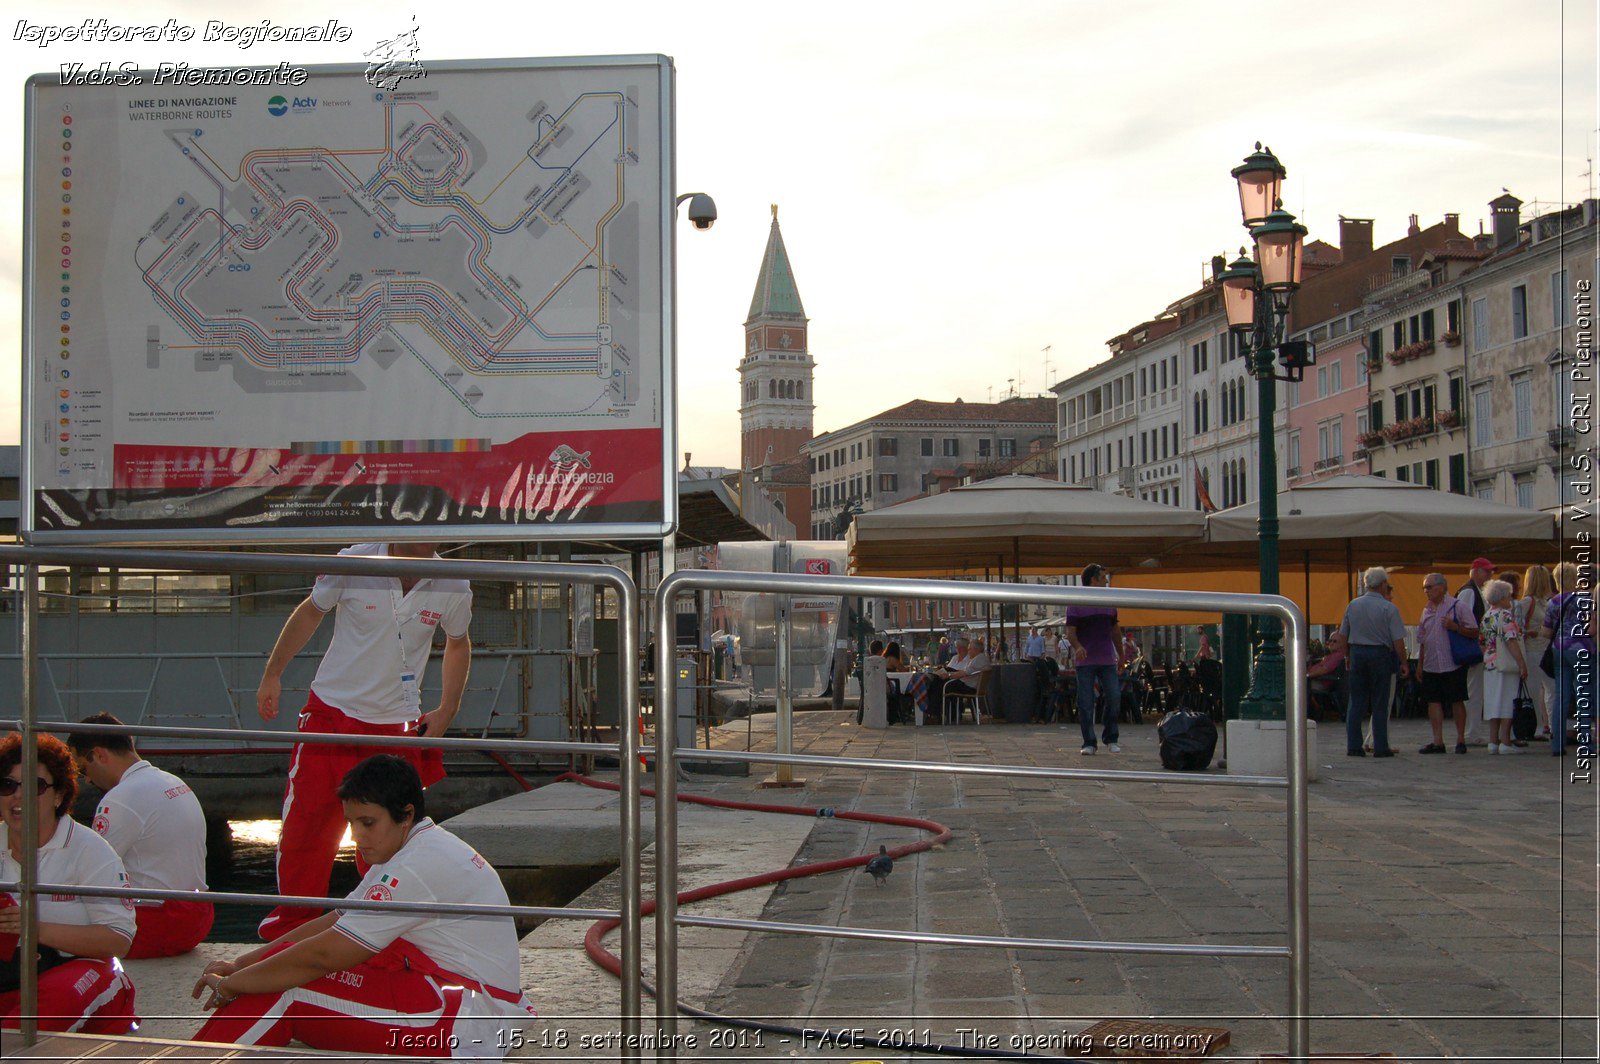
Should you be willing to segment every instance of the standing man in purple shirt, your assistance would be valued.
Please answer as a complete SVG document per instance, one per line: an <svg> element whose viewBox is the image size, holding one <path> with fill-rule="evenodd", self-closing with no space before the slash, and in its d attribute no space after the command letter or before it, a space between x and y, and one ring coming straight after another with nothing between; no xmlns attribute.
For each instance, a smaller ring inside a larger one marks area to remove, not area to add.
<svg viewBox="0 0 1600 1064"><path fill-rule="evenodd" d="M1072 606L1066 612L1064 633L1076 664L1078 717L1083 739L1080 755L1096 754L1095 720L1096 686L1104 697L1104 724L1102 737L1109 752L1119 753L1118 711L1120 706L1119 651L1121 632L1115 607ZM1092 562L1082 572L1081 582L1084 587L1108 587L1113 574L1110 569Z"/></svg>
<svg viewBox="0 0 1600 1064"><path fill-rule="evenodd" d="M1454 632L1475 640L1479 638L1470 604L1449 594L1445 577L1439 573L1430 573L1424 579L1423 585L1426 601L1417 629L1422 700L1427 704L1433 739L1418 751L1422 754L1444 754L1443 713L1448 706L1453 717L1456 736L1455 753L1467 754L1466 723L1466 703L1468 696L1467 666L1455 664L1448 633Z"/></svg>

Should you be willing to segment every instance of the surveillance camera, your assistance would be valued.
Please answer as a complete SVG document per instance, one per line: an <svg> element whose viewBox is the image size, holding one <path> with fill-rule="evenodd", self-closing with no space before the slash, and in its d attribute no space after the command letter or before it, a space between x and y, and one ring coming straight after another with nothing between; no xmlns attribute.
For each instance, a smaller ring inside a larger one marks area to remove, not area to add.
<svg viewBox="0 0 1600 1064"><path fill-rule="evenodd" d="M690 200L688 207L688 216L691 223L697 230L706 230L710 229L718 217L716 205L711 197L703 193L695 193Z"/></svg>

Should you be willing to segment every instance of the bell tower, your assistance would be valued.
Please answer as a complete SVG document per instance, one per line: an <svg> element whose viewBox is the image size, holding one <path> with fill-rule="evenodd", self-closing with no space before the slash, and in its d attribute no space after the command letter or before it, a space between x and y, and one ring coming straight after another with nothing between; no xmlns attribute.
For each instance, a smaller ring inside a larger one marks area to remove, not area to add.
<svg viewBox="0 0 1600 1064"><path fill-rule="evenodd" d="M739 365L741 396L741 467L747 470L792 461L813 434L813 363L807 345L807 322L778 223L777 204L772 205L772 222L745 328L745 349Z"/></svg>

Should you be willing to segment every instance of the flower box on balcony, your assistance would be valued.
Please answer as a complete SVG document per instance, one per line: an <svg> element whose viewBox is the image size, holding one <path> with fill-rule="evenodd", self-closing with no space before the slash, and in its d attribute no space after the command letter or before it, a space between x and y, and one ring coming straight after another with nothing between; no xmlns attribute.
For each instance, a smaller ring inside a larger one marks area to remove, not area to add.
<svg viewBox="0 0 1600 1064"><path fill-rule="evenodd" d="M1431 416L1425 415L1387 425L1381 431L1383 436L1389 443L1396 443L1436 431L1435 419Z"/></svg>
<svg viewBox="0 0 1600 1064"><path fill-rule="evenodd" d="M1370 449L1380 447L1384 445L1387 441L1384 434L1381 430L1358 434L1358 441L1363 449Z"/></svg>
<svg viewBox="0 0 1600 1064"><path fill-rule="evenodd" d="M1458 346L1461 341L1460 333L1456 331L1446 331L1441 334L1439 339L1445 346L1452 347Z"/></svg>
<svg viewBox="0 0 1600 1064"><path fill-rule="evenodd" d="M1436 425L1443 429L1459 429L1462 425L1462 418L1458 411L1451 409L1445 409L1437 412L1435 418Z"/></svg>
<svg viewBox="0 0 1600 1064"><path fill-rule="evenodd" d="M1435 348L1434 340L1426 340L1404 345L1389 353L1388 358L1392 364L1399 365L1411 360L1431 354Z"/></svg>

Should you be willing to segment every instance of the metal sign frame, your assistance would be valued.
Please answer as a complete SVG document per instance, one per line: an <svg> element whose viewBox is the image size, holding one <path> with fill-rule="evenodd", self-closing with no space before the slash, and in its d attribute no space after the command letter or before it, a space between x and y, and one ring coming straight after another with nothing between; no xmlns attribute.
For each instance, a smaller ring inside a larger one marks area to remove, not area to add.
<svg viewBox="0 0 1600 1064"><path fill-rule="evenodd" d="M39 138L46 90L64 88L57 73L40 73L27 79L24 104L24 184L21 474L24 491L19 525L22 541L33 544L197 545L271 542L278 544L344 543L366 541L511 540L658 540L675 532L678 522L676 483L676 352L674 195L675 191L675 69L671 58L660 54L429 62L428 71L442 74L586 71L599 68L639 68L641 78L653 78L659 104L654 132L659 144L656 212L639 217L639 231L644 236L654 223L660 287L641 294L641 307L659 297L659 328L640 335L660 348L660 378L650 377L659 394L658 424L644 430L659 434L660 498L641 500L654 513L638 520L603 521L555 520L539 517L476 522L460 519L467 506L455 506L455 518L431 514L424 520L377 523L356 518L344 523L296 524L291 520L230 525L223 519L161 517L146 524L40 528L41 491L68 489L43 483L44 456L37 453L39 419L56 401L45 393L38 361L53 353L54 338L36 312L38 247L44 235L40 230ZM367 68L356 63L297 66L311 77L361 76ZM114 490L110 474L104 487L70 489L88 496ZM72 92L126 91L117 85L102 89L74 86ZM141 70L147 86L155 71ZM416 80L405 92L427 84ZM309 490L332 491L330 484ZM414 435L426 436L424 425ZM585 429L596 434L613 430Z"/></svg>

